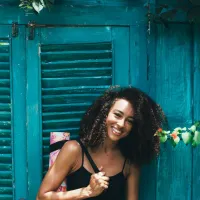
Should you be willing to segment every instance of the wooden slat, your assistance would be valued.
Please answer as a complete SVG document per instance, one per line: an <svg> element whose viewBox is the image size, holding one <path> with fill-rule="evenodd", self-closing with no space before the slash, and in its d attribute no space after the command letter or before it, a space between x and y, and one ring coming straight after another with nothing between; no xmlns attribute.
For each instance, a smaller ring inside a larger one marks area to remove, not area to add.
<svg viewBox="0 0 200 200"><path fill-rule="evenodd" d="M80 77L86 76L88 77L92 77L94 74L95 72L96 76L106 76L106 75L111 73L112 69L111 67L101 67L103 68L98 69L100 68L75 68L61 69L57 69L45 70L43 71L44 77L44 78L67 77L75 77L73 76ZM52 73L53 72L55 73Z"/></svg>
<svg viewBox="0 0 200 200"><path fill-rule="evenodd" d="M57 113L53 112L43 113L43 120L46 120L44 121L48 120L61 119L59 118L66 119L77 118L81 118L83 116L84 112L85 111L74 111L72 112L55 112Z"/></svg>
<svg viewBox="0 0 200 200"><path fill-rule="evenodd" d="M42 52L56 52L54 53L61 52L66 52L66 53L71 51L73 52L77 52L82 50L83 52L86 51L105 50L110 52L112 48L112 44L110 43L104 42L106 43L100 42L102 43L86 43L82 44L82 43L67 44L58 44L42 45L41 53Z"/></svg>
<svg viewBox="0 0 200 200"><path fill-rule="evenodd" d="M90 86L97 86L105 84L106 85L112 84L112 79L111 74L110 76L106 76L88 77L82 77L80 80L80 77L61 78L46 78L42 79L42 83L43 87L50 88L54 87L56 83L57 87L58 87L73 86L89 85ZM1 81L0 84L1 86Z"/></svg>
<svg viewBox="0 0 200 200"><path fill-rule="evenodd" d="M47 63L41 62L42 66L42 69L59 69L76 68L84 68L105 67L111 67L112 65L112 60L110 59L91 59L89 60L81 60L67 61L63 61L51 62Z"/></svg>
<svg viewBox="0 0 200 200"><path fill-rule="evenodd" d="M8 138L2 138L0 141L0 145L3 146L10 146L11 144L11 138L10 137Z"/></svg>
<svg viewBox="0 0 200 200"><path fill-rule="evenodd" d="M43 96L42 101L44 105L50 104L54 105L52 104L62 104L77 103L81 103L83 102L82 98L83 100L83 97L85 102L91 102L95 100L99 95L100 94L71 94L67 95L55 95ZM1 128L1 124L0 122L0 126Z"/></svg>
<svg viewBox="0 0 200 200"><path fill-rule="evenodd" d="M41 53L41 56L42 62L48 63L46 62L66 61L64 60L71 61L76 60L78 57L78 60L98 59L108 59L112 57L112 51L98 50L87 51L83 50L85 51L79 51L55 52ZM1 60L1 56L0 58Z"/></svg>
<svg viewBox="0 0 200 200"><path fill-rule="evenodd" d="M57 87L49 88L42 88L42 91L43 95L54 95L61 94L59 95L66 94L81 94L90 92L91 93L100 93L100 95L104 91L109 88L109 85L105 85L101 86L80 86L72 87L74 86L70 87L71 86L66 87L62 87L56 88Z"/></svg>

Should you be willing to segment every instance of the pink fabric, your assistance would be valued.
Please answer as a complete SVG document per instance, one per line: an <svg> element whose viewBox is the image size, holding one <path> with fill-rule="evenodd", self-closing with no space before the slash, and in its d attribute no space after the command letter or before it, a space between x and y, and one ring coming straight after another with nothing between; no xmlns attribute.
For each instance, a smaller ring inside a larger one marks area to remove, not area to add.
<svg viewBox="0 0 200 200"><path fill-rule="evenodd" d="M52 144L59 141L65 140L69 140L70 138L70 133L66 132L51 132L50 135L50 144ZM61 149L55 151L50 153L49 164L49 168L53 165L56 159L58 154L59 154L60 150ZM60 186L57 191L63 192L67 190L66 181L63 181L63 182Z"/></svg>

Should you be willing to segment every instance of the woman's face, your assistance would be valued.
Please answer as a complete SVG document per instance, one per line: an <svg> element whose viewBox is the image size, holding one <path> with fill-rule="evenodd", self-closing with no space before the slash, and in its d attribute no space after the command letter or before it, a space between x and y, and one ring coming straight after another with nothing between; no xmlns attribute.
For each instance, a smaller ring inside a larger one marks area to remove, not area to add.
<svg viewBox="0 0 200 200"><path fill-rule="evenodd" d="M133 124L133 120L134 112L132 105L126 100L122 99L118 99L111 108L109 112L108 116L106 120L107 130L108 137L113 141L118 141L123 138L127 136L130 132L132 128Z"/></svg>

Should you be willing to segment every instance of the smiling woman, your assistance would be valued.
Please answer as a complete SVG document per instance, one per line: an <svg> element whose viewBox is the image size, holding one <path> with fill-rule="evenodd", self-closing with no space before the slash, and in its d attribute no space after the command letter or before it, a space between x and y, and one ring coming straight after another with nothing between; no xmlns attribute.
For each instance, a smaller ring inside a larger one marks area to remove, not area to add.
<svg viewBox="0 0 200 200"><path fill-rule="evenodd" d="M38 200L59 199L57 200L80 199L87 199L108 200L112 199L119 200L137 200L139 183L140 166L151 161L159 153L159 140L158 136L154 136L155 132L159 129L166 120L161 108L147 95L141 91L135 88L115 88L107 91L92 104L85 114L81 122L79 135L81 139L69 141L63 146L54 164L49 170L44 179L38 194ZM56 191L64 179L67 179L67 191L61 193Z"/></svg>

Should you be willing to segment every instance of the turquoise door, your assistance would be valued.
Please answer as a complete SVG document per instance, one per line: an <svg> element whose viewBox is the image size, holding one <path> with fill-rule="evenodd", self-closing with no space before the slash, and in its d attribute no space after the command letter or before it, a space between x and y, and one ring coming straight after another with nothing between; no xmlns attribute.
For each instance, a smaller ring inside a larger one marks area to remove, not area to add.
<svg viewBox="0 0 200 200"><path fill-rule="evenodd" d="M21 26L19 30L20 34L19 38L12 38L11 31L12 33L11 26L1 26L0 29L0 200L8 200L15 199L26 198L27 194L26 157L26 136L25 132L26 128L25 119L25 60L25 29ZM20 45L21 50L17 49Z"/></svg>
<svg viewBox="0 0 200 200"><path fill-rule="evenodd" d="M49 135L51 131L69 131L72 138L77 137L80 118L88 106L106 89L111 85L116 84L124 86L130 84L129 72L130 68L129 63L129 27L104 27L82 27L48 28L37 28L35 34L35 40L27 40L27 121L27 133L28 137L27 148L28 170L29 194L28 199L34 199L43 176L48 168L48 157Z"/></svg>

